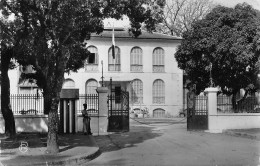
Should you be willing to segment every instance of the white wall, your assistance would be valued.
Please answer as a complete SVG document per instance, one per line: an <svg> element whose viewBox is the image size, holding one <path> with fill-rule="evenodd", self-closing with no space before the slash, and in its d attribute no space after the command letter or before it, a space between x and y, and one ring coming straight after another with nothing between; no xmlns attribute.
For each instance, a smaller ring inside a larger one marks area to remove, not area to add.
<svg viewBox="0 0 260 166"><path fill-rule="evenodd" d="M10 70L9 69L8 74L10 82L10 93L13 94L17 94L18 92L18 85L19 77L18 75L19 71L19 67L14 68L16 69Z"/></svg>
<svg viewBox="0 0 260 166"><path fill-rule="evenodd" d="M16 128L16 132L48 132L48 116L46 115L14 115ZM91 133L92 131L93 135L97 135L99 134L98 127L98 121L99 121L97 116L93 116L95 117L91 117ZM78 114L77 123L77 132L82 132L83 130L83 119L81 114ZM5 129L5 123L3 118L1 114L0 117L0 133L4 133Z"/></svg>
<svg viewBox="0 0 260 166"><path fill-rule="evenodd" d="M76 88L79 88L81 94L85 94L85 84L88 79L94 79L101 82L101 74L102 68L101 61L103 60L104 81L109 81L110 77L112 77L113 81L128 81L128 86L131 81L135 79L140 79L143 83L143 103L142 107L148 107L151 116L154 109L161 108L165 110L172 115L177 115L179 111L183 106L183 76L182 70L178 69L176 59L175 61L174 55L176 48L180 41L167 41L167 42L155 40L146 40L116 39L116 46L120 47L121 55L121 71L108 71L108 51L111 46L111 39L102 38L88 41L88 46L92 45L97 47L99 56L99 71L91 71L86 72L85 69L81 69L76 73L70 73L70 75L65 75L65 78L72 78L75 82ZM153 51L156 47L160 47L164 49L165 53L165 73L152 73L152 55ZM143 51L143 72L130 72L130 55L131 49L136 46L140 47ZM162 79L165 84L165 104L152 104L152 88L153 82L157 79ZM140 107L140 105L132 104L131 103L130 107Z"/></svg>
<svg viewBox="0 0 260 166"><path fill-rule="evenodd" d="M208 88L205 90L208 94L208 131L212 133L220 133L224 131L224 130L233 129L243 129L260 128L260 113L219 113L217 110L217 95L218 89L216 88Z"/></svg>
<svg viewBox="0 0 260 166"><path fill-rule="evenodd" d="M260 113L234 113L230 114L223 114L213 115L209 116L208 123L209 121L209 131L214 132L223 132L224 130L231 129L243 129L260 128Z"/></svg>
<svg viewBox="0 0 260 166"><path fill-rule="evenodd" d="M86 72L84 68L81 69L76 73L65 74L65 78L72 78L75 82L75 88L79 88L79 93L84 95L85 91L85 85L86 81L90 79L94 79L100 82L101 80L101 73L102 69L101 62L103 60L103 67L105 80L107 84L111 76L114 81L127 81L126 86L134 79L138 79L142 80L143 84L143 93L144 103L141 107L147 107L150 111L150 115L152 115L153 110L157 108L161 108L165 110L172 115L177 115L179 111L183 106L183 90L182 86L183 86L182 70L178 69L176 59L175 61L174 54L176 52L176 48L180 43L179 39L175 41L165 40L156 40L148 39L150 40L142 39L116 39L116 46L120 47L121 53L121 71L119 72L108 71L108 50L111 46L111 39L105 38L98 38L88 41L88 46L93 45L98 48L99 58L99 62L98 71L91 71ZM152 56L153 50L157 47L162 47L165 51L165 73L152 73ZM130 72L130 50L135 46L140 47L143 51L143 72ZM165 83L165 104L152 104L152 86L155 79L162 79ZM18 68L9 71L11 94L18 94ZM136 107L141 105L129 105L132 107Z"/></svg>
<svg viewBox="0 0 260 166"><path fill-rule="evenodd" d="M48 130L48 116L46 115L14 115L16 128L16 132L47 132ZM0 116L0 133L4 133L5 129L5 125L4 120L1 114Z"/></svg>

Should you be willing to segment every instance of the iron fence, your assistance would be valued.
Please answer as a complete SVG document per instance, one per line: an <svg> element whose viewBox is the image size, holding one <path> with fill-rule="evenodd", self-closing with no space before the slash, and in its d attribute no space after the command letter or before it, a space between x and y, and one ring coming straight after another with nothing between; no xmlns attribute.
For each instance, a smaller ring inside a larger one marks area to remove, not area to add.
<svg viewBox="0 0 260 166"><path fill-rule="evenodd" d="M217 111L221 113L229 113L227 112L234 113L260 113L260 104L256 97L255 96L251 96L247 97L244 99L237 100L233 105L232 100L232 96L220 95L217 98Z"/></svg>
<svg viewBox="0 0 260 166"><path fill-rule="evenodd" d="M195 106L196 114L198 115L203 114L204 116L205 112L206 110L207 112L207 98L208 100L207 96L196 96L195 99Z"/></svg>
<svg viewBox="0 0 260 166"><path fill-rule="evenodd" d="M44 113L44 99L42 95L30 94L11 94L10 97L10 101L12 109L14 115L43 115ZM83 109L83 104L87 104L87 109L90 115L98 115L98 94L80 94L79 96L79 100L77 103L77 113L81 113ZM0 110L0 114L2 113ZM0 107L1 109L1 104Z"/></svg>
<svg viewBox="0 0 260 166"><path fill-rule="evenodd" d="M43 97L42 95L30 94L11 94L10 97L10 101L13 112L13 114L17 115L26 114L32 115L43 114L44 108L44 102Z"/></svg>
<svg viewBox="0 0 260 166"><path fill-rule="evenodd" d="M78 109L77 112L81 114L81 111L84 109L83 104L87 104L87 108L88 112L90 115L91 116L99 115L98 114L98 104L99 106L98 99L99 98L98 94L82 94L79 96L79 100L77 108Z"/></svg>
<svg viewBox="0 0 260 166"><path fill-rule="evenodd" d="M234 112L233 110L232 101L232 97L230 96L222 95L218 95L217 98L217 111L220 112Z"/></svg>
<svg viewBox="0 0 260 166"><path fill-rule="evenodd" d="M113 94L109 94L108 97L108 104L109 116L129 116L129 94L127 92L120 92L123 93L119 96L117 96ZM124 93L124 95L122 94Z"/></svg>

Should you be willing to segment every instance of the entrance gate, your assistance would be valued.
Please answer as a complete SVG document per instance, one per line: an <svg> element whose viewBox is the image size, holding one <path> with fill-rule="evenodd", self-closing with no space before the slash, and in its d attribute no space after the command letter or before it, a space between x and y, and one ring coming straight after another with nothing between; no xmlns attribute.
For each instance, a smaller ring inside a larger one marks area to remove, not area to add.
<svg viewBox="0 0 260 166"><path fill-rule="evenodd" d="M116 92L109 95L108 96L108 132L114 132L125 131L129 131L129 93L120 89L121 90L116 90Z"/></svg>
<svg viewBox="0 0 260 166"><path fill-rule="evenodd" d="M193 92L188 92L187 97L187 129L190 130L207 130L208 128L208 115L207 100L207 96L195 96L195 93Z"/></svg>

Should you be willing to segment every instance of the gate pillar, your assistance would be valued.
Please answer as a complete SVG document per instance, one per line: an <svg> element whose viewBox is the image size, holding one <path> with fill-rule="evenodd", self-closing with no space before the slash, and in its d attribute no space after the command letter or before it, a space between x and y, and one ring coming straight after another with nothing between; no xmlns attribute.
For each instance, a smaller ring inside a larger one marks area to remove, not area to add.
<svg viewBox="0 0 260 166"><path fill-rule="evenodd" d="M216 127L217 126L217 122L215 120L214 116L218 115L217 114L217 96L218 88L214 88L212 87L210 88L206 88L205 91L207 93L208 99L208 103L207 101L208 105L207 107L208 109L208 132L214 133L219 132Z"/></svg>
<svg viewBox="0 0 260 166"><path fill-rule="evenodd" d="M98 135L107 135L108 123L108 110L107 101L108 91L109 91L107 87L98 87L97 90L96 90L99 95L98 104L99 102L98 111L99 109L98 120Z"/></svg>

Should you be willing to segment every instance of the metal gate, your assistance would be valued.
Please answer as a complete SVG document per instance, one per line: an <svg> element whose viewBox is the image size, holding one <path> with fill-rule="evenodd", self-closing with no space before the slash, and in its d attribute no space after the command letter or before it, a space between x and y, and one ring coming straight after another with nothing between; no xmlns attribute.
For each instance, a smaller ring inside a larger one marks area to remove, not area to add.
<svg viewBox="0 0 260 166"><path fill-rule="evenodd" d="M120 90L119 92L108 95L108 132L114 132L125 131L129 131L129 93L125 91Z"/></svg>
<svg viewBox="0 0 260 166"><path fill-rule="evenodd" d="M195 93L193 92L188 92L187 97L187 129L190 130L207 130L208 128L208 115L207 100L207 96L195 96Z"/></svg>

